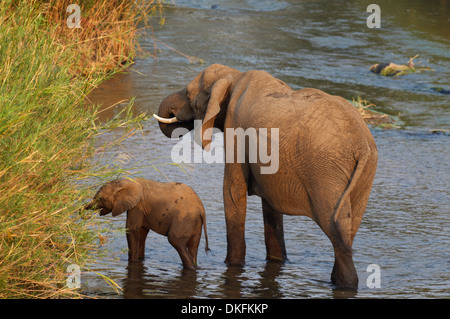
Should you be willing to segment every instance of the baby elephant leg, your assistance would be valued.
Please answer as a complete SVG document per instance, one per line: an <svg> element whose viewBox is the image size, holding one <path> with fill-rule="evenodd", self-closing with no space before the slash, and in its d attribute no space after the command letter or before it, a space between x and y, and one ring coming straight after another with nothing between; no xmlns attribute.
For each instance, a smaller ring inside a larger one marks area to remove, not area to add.
<svg viewBox="0 0 450 319"><path fill-rule="evenodd" d="M188 241L187 246L188 251L192 257L194 264L197 265L197 261L198 249L202 233L202 220L200 219L194 232Z"/></svg>
<svg viewBox="0 0 450 319"><path fill-rule="evenodd" d="M128 244L129 252L129 261L136 261L144 257L145 244L145 240L149 230L142 227L143 223L143 217L139 210L135 209L131 209L127 214L126 229L127 230L126 235Z"/></svg>
<svg viewBox="0 0 450 319"><path fill-rule="evenodd" d="M126 235L129 251L129 261L137 261L139 258L139 253L138 255L139 249L140 233L140 229L127 229L127 231Z"/></svg>
<svg viewBox="0 0 450 319"><path fill-rule="evenodd" d="M190 253L188 249L188 244L190 237L185 235L185 234L180 235L171 229L168 235L168 239L170 243L177 251L182 261L184 269L196 269L196 266L193 258Z"/></svg>
<svg viewBox="0 0 450 319"><path fill-rule="evenodd" d="M140 233L139 242L138 257L140 260L144 259L145 255L145 243L149 230L148 228L142 227L141 226Z"/></svg>

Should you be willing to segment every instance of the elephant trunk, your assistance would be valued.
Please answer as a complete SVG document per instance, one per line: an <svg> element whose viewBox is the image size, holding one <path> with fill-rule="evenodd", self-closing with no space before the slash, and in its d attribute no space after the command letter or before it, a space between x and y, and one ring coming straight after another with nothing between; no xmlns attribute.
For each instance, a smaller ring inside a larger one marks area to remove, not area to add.
<svg viewBox="0 0 450 319"><path fill-rule="evenodd" d="M170 138L179 138L182 134L179 136L172 136L174 130L178 128L187 128L185 129L190 130L194 129L193 112L189 105L189 101L187 95L186 88L165 98L160 105L158 110L158 114L153 116L158 120L158 122L160 129L164 135Z"/></svg>
<svg viewBox="0 0 450 319"><path fill-rule="evenodd" d="M96 209L96 203L93 201L91 201L83 206L82 208L78 210L78 213L81 219L86 219L90 218L90 214L85 213L86 210L91 210Z"/></svg>
<svg viewBox="0 0 450 319"><path fill-rule="evenodd" d="M84 205L82 209L85 210L92 210L96 208L96 204L95 201L92 201Z"/></svg>

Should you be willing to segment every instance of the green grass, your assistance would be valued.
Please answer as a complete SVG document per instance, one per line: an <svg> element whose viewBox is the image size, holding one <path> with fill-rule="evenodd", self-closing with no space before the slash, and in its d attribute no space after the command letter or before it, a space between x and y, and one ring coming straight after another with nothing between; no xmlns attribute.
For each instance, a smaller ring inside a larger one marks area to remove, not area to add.
<svg viewBox="0 0 450 319"><path fill-rule="evenodd" d="M377 105L370 103L366 100L362 100L361 96L358 96L351 101L350 101L356 108L360 113L366 123L371 126L381 129L398 129L403 124L397 116L389 115L372 109Z"/></svg>
<svg viewBox="0 0 450 319"><path fill-rule="evenodd" d="M118 143L138 129L140 121L145 120L145 116L133 117L130 111L131 105L117 118L101 126L95 124L96 111L82 106L87 93L108 76L126 67L130 62L119 61L112 71L92 69L81 76L74 76L73 63L79 56L77 51L61 44L55 32L57 26L35 10L40 1L3 1L0 5L0 298L47 298L80 297L79 291L66 287L66 267L71 264L82 266L92 258L92 252L100 248L102 236L100 228L94 219L81 219L79 213L81 206L92 193L87 181L94 178L105 179L114 168L103 169L92 165L92 156L97 153L92 144L95 137L106 129L122 128L125 132Z"/></svg>

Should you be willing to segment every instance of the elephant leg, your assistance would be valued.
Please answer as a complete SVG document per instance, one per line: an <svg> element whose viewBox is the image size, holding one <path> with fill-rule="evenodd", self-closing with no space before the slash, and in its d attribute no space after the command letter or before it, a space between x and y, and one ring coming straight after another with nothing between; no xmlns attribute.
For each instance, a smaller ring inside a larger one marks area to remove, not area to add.
<svg viewBox="0 0 450 319"><path fill-rule="evenodd" d="M245 225L247 198L247 187L245 175L242 164L234 163L226 163L225 168L223 193L227 235L227 255L225 261L226 265L234 265L243 266L245 263L246 245L245 240Z"/></svg>
<svg viewBox="0 0 450 319"><path fill-rule="evenodd" d="M143 227L142 226L140 230L139 245L138 258L140 259L144 259L145 255L145 243L149 230L148 228Z"/></svg>
<svg viewBox="0 0 450 319"><path fill-rule="evenodd" d="M184 268L187 269L195 269L196 267L193 258L189 252L188 249L188 244L189 238L187 237L181 237L179 236L175 233L169 231L168 238L170 244L175 248L179 255L182 262Z"/></svg>
<svg viewBox="0 0 450 319"><path fill-rule="evenodd" d="M353 192L351 198L347 197L339 208L340 211L335 212L337 217L334 222L335 233L338 235L332 240L335 254L335 261L331 277L332 283L341 288L346 288L357 289L358 285L358 278L352 256L352 244L364 214L370 193L372 182L363 180L358 183ZM367 174L372 181L373 175Z"/></svg>
<svg viewBox="0 0 450 319"><path fill-rule="evenodd" d="M287 260L287 256L286 251L284 238L283 219L283 214L277 211L270 206L263 197L262 203L264 222L264 231L266 250L267 254L266 256L266 260L277 261L283 261Z"/></svg>
<svg viewBox="0 0 450 319"><path fill-rule="evenodd" d="M349 196L341 196L342 193L336 192L332 185L326 184L315 184L317 188L312 191L309 198L312 209L312 218L320 227L330 240L333 246L335 258L333 269L331 275L331 281L334 286L339 289L351 289L356 290L358 286L358 276L353 262L352 253L352 240L354 236L352 233L353 215L351 202ZM329 200L323 200L327 198L328 196Z"/></svg>
<svg viewBox="0 0 450 319"><path fill-rule="evenodd" d="M126 229L126 235L128 244L129 252L129 261L137 261L139 258L139 251L142 223L143 225L142 219L142 215L139 210L133 209L127 212Z"/></svg>
<svg viewBox="0 0 450 319"><path fill-rule="evenodd" d="M141 230L139 229L133 228L135 229L127 229L127 231L126 235L129 251L129 261L137 261L139 258L139 248L140 236Z"/></svg>
<svg viewBox="0 0 450 319"><path fill-rule="evenodd" d="M349 289L356 290L358 287L358 278L356 270L354 264L352 256L351 250L334 247L335 260L331 276L331 282L339 289Z"/></svg>
<svg viewBox="0 0 450 319"><path fill-rule="evenodd" d="M358 285L358 278L352 256L352 245L354 234L352 234L352 207L349 199L347 198L340 206L335 218L331 223L330 232L330 238L333 245L335 256L335 260L331 276L331 281L337 288L346 289L357 289Z"/></svg>
<svg viewBox="0 0 450 319"><path fill-rule="evenodd" d="M188 250L193 259L194 265L197 265L197 261L198 249L201 237L202 227L201 219L196 230L189 240L188 245Z"/></svg>

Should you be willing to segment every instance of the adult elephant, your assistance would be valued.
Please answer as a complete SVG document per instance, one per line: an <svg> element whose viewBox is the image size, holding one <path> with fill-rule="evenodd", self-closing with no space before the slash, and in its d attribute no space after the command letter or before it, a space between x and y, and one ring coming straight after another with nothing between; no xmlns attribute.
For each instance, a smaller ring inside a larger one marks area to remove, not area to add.
<svg viewBox="0 0 450 319"><path fill-rule="evenodd" d="M204 70L182 90L169 96L161 103L157 117L161 131L170 138L175 129L182 127L190 130L194 128L194 120L202 120L202 132L201 141L203 148L208 149L212 138L212 126L225 132L229 129L267 129L267 139L278 146L278 171L263 175L260 170L267 166L260 161L249 161L253 147L246 146L245 161L226 161L225 166L223 192L227 234L227 253L225 263L241 265L245 264L245 223L247 194L260 196L262 200L265 241L268 260L286 260L286 253L284 239L282 214L307 216L313 219L329 238L334 248L335 260L331 276L332 283L339 288L358 288L358 278L352 258L352 243L366 208L377 166L377 149L370 131L355 107L341 97L329 95L317 89L307 88L295 91L282 81L263 71L251 71L243 72L215 63ZM238 151L236 143L230 143L230 134L224 134L226 159L231 151L236 158ZM272 128L278 128L278 138L272 139Z"/></svg>

